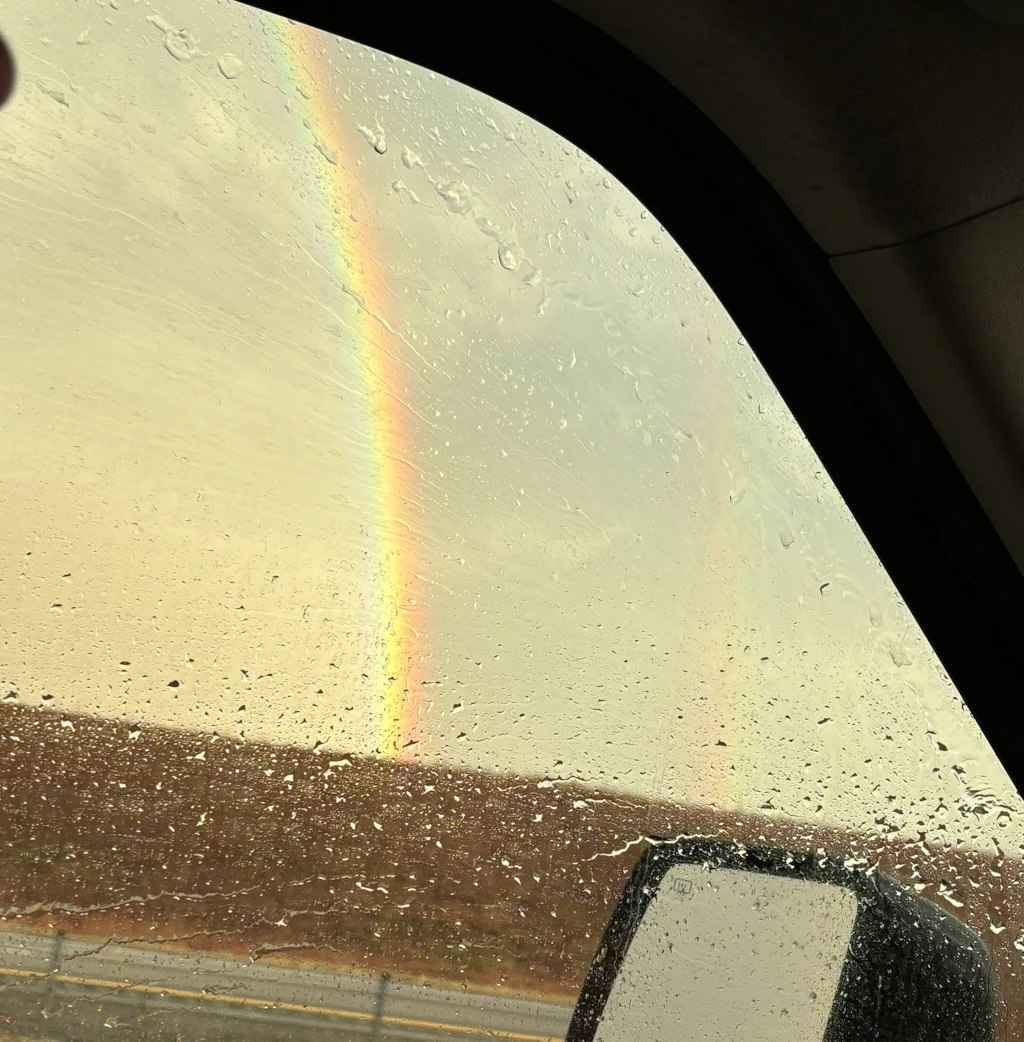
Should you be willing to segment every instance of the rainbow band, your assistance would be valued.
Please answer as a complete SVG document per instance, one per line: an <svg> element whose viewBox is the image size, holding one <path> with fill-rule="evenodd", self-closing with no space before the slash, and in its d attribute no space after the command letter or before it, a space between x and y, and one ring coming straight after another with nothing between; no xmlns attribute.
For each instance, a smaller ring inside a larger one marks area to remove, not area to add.
<svg viewBox="0 0 1024 1042"><path fill-rule="evenodd" d="M368 221L352 222L354 187L352 156L366 152L367 146L349 115L334 101L338 94L330 85L336 73L327 51L334 48L336 38L303 25L265 14L272 51L286 75L295 105L293 116L306 149L321 153L310 166L322 212L318 226L324 246L324 264L337 280L339 303L348 310L364 397L368 405L368 442L374 482L376 533L371 581L372 626L377 634L373 682L378 693L372 734L378 756L406 760L416 755L421 728L415 699L410 697L411 671L422 655L420 635L412 624L417 611L412 533L408 522L410 497L419 474L403 453L413 442L405 377L408 346L384 319L387 288L378 276L382 248L374 250ZM687 738L709 748L708 759L725 771L739 747L733 682L717 659L706 664L708 681L704 726ZM729 549L737 545L739 520L732 510L710 536L701 584L692 604L700 617L738 621L735 589L714 571L716 560L729 560ZM730 475L721 467L708 476L708 493L727 510ZM665 766L673 756L670 744L684 738L665 720L657 759ZM735 416L725 414L714 434L720 444L736 444ZM733 763L737 780L720 781L717 798L725 799L734 791L742 765ZM717 757L712 750L721 742L730 752ZM716 646L715 655L725 655L727 650Z"/></svg>
<svg viewBox="0 0 1024 1042"><path fill-rule="evenodd" d="M348 327L354 336L356 358L368 409L368 433L375 498L373 513L378 537L374 546L371 600L376 641L373 683L379 692L372 732L377 754L388 759L410 758L415 752L418 737L414 709L409 695L410 669L417 656L420 636L412 624L417 605L413 587L415 576L408 516L408 491L416 474L401 450L411 444L408 407L404 403L404 368L401 362L403 343L382 317L387 290L379 276L367 222L360 221L356 237L349 180L353 164L343 161L365 145L346 114L336 104L326 46L334 37L273 15L264 15L271 50L294 88L296 128L323 156L312 171L322 209L322 233L326 266L338 282L340 303L353 315Z"/></svg>

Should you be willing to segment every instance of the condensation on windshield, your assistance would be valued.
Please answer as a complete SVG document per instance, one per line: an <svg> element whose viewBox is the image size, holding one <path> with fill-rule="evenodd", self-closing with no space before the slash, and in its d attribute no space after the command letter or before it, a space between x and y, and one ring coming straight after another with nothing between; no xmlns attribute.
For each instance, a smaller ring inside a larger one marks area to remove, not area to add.
<svg viewBox="0 0 1024 1042"><path fill-rule="evenodd" d="M19 90L0 118L0 268L6 309L0 365L0 693L4 743L0 758L0 971L12 977L0 1006L18 1030L45 1035L53 1016L87 1034L131 1019L38 974L194 992L194 1007L148 1009L171 1038L233 1009L229 995L320 1009L379 1033L405 1020L559 1038L611 908L645 836L699 833L845 857L851 866L879 866L975 927L995 953L1005 1017L1022 1017L1021 810L1013 787L748 344L658 217L588 156L536 122L441 75L236 3L7 0L2 27L19 55Z"/></svg>

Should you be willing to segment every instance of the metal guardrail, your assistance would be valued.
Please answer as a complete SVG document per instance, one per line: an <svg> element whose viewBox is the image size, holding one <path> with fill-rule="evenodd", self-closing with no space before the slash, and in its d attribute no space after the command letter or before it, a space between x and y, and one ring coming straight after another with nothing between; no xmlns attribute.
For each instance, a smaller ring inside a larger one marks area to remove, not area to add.
<svg viewBox="0 0 1024 1042"><path fill-rule="evenodd" d="M571 1006L397 982L386 972L374 978L229 960L209 955L188 955L115 944L91 943L60 935L26 935L0 931L0 981L0 1021L21 1038L83 1042L110 1042L112 1028L129 1032L133 1042L169 1042L197 1035L218 1042L331 1042L339 1037L364 1037L376 1042L451 1042L458 1039L504 1038L510 1042L560 1042L568 1025Z"/></svg>

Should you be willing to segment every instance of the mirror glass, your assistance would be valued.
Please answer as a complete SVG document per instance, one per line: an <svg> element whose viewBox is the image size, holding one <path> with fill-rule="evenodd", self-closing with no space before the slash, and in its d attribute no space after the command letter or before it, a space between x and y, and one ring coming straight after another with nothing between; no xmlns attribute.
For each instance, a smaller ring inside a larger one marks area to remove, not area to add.
<svg viewBox="0 0 1024 1042"><path fill-rule="evenodd" d="M802 879L680 863L670 868L640 922L608 998L594 1042L634 1042L638 1039L721 1042L822 1042L857 914L857 898L847 889Z"/></svg>

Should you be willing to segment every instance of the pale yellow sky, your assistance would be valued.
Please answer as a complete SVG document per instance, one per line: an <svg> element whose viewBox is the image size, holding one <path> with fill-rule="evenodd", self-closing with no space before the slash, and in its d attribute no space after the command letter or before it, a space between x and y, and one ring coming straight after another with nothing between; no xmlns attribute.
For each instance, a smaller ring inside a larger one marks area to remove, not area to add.
<svg viewBox="0 0 1024 1042"><path fill-rule="evenodd" d="M267 21L240 5L182 0L107 6L8 0L4 28L20 56L20 91L0 119L0 271L7 303L0 355L0 625L0 678L27 704L73 710L275 741L372 752L380 703L377 474L359 378L356 305L325 261L340 236L384 288L387 320L404 342L402 399L421 419L403 450L419 478L409 492L407 557L416 576L421 756L467 765L568 777L681 799L753 807L871 829L880 815L905 828L1010 849L1022 841L1018 798L778 396L714 296L653 216L593 162L546 129L461 86L348 44L326 41L337 79L324 87L359 148L335 157L353 209L327 229L316 184L328 165L287 70L268 44ZM466 205L450 206L439 187L464 184Z"/></svg>

